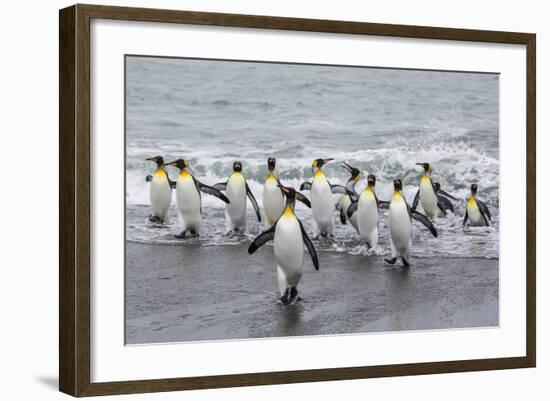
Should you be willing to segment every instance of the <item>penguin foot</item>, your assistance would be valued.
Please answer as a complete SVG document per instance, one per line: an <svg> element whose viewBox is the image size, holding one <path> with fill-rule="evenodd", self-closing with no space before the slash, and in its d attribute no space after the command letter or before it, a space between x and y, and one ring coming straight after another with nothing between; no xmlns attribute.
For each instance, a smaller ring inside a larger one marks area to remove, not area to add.
<svg viewBox="0 0 550 401"><path fill-rule="evenodd" d="M392 265L394 265L397 261L397 257L393 257L392 259L384 259L386 262Z"/></svg>
<svg viewBox="0 0 550 401"><path fill-rule="evenodd" d="M175 234L175 236L174 234L175 238L180 239L184 239L186 235L186 231L183 231L179 234Z"/></svg>
<svg viewBox="0 0 550 401"><path fill-rule="evenodd" d="M290 289L288 288L286 288L283 294L280 298L281 303L286 306L287 305L289 304L290 300L289 301L290 293Z"/></svg>
<svg viewBox="0 0 550 401"><path fill-rule="evenodd" d="M295 303L299 300L297 298L298 292L296 287L292 287L290 290L289 297L289 304L294 303Z"/></svg>
<svg viewBox="0 0 550 401"><path fill-rule="evenodd" d="M410 266L409 262L403 257L402 258L403 264L405 268L409 268Z"/></svg>
<svg viewBox="0 0 550 401"><path fill-rule="evenodd" d="M164 223L164 220L159 217L154 215L151 215L148 217L150 222L155 223Z"/></svg>
<svg viewBox="0 0 550 401"><path fill-rule="evenodd" d="M197 233L196 231L192 229L191 231L190 229L190 233L192 237L199 237L198 231Z"/></svg>

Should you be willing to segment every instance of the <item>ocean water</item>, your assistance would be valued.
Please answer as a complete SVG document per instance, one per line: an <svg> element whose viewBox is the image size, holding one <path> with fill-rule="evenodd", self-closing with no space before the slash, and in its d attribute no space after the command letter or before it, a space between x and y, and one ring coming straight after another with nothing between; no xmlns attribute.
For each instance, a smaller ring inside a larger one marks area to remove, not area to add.
<svg viewBox="0 0 550 401"><path fill-rule="evenodd" d="M323 169L332 184L344 184L349 175L340 165L344 161L360 169L364 175L377 175L376 193L381 200L391 197L393 179L401 177L408 202L412 203L422 173L416 162L430 162L433 166L433 180L441 183L442 188L459 199L455 204L455 213L434 221L440 236L434 239L420 223L413 223L413 257L480 257L497 259L499 254L499 79L497 74L464 73L305 65L140 57L131 56L126 59L126 194L127 240L138 243L183 245L173 235L178 232L174 195L171 213L171 223L163 228L147 222L149 211L148 186L144 177L154 171L154 165L144 159L161 154L167 162L179 158L187 159L196 178L209 185L226 180L231 173L233 161L241 161L246 178L261 208L263 183L267 174L266 159L277 157L277 174L284 183L298 188L301 182L311 180L311 161L317 158L335 158ZM249 203L248 233L243 236L225 234L224 204L216 198L203 194L203 231L200 238L183 241L206 246L239 244L249 241L262 230ZM343 252L359 256L365 252L363 242L351 225L341 225L335 211L336 232L334 241L315 242L319 252ZM479 187L478 195L490 208L494 220L490 228L463 228L462 221L470 186L474 181ZM389 254L389 235L385 211L380 218L378 254ZM298 203L297 213L311 233L312 219L310 210ZM176 180L178 170L169 167L169 175ZM361 180L356 189L360 191L366 184ZM334 195L335 204L340 195Z"/></svg>

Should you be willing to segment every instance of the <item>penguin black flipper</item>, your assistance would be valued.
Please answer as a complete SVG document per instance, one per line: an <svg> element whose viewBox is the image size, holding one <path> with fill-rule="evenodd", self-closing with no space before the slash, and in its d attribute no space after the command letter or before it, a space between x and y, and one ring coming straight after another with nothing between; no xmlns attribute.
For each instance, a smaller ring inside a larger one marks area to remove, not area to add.
<svg viewBox="0 0 550 401"><path fill-rule="evenodd" d="M463 221L463 226L465 226L468 220L468 212L466 207L464 218Z"/></svg>
<svg viewBox="0 0 550 401"><path fill-rule="evenodd" d="M378 203L378 207L381 209L389 209L390 205L390 202L388 201L379 201Z"/></svg>
<svg viewBox="0 0 550 401"><path fill-rule="evenodd" d="M311 190L312 183L310 182L306 182L302 183L300 187L300 191L307 190Z"/></svg>
<svg viewBox="0 0 550 401"><path fill-rule="evenodd" d="M194 179L197 186L199 190L203 192L214 196L218 198L224 202L228 204L230 203L229 199L222 193L217 189L213 187L206 185L195 179Z"/></svg>
<svg viewBox="0 0 550 401"><path fill-rule="evenodd" d="M145 181L148 182L152 181L153 177L152 175L147 175Z"/></svg>
<svg viewBox="0 0 550 401"><path fill-rule="evenodd" d="M359 200L359 196L356 192L352 190L346 189L347 193L346 191L347 194L350 198L352 202L355 202Z"/></svg>
<svg viewBox="0 0 550 401"><path fill-rule="evenodd" d="M227 186L227 182L223 182L225 183L216 183L214 186L213 184L213 188L217 189L219 191L225 191Z"/></svg>
<svg viewBox="0 0 550 401"><path fill-rule="evenodd" d="M319 263L317 255L314 247L303 226L303 225L299 219L297 219L299 223L302 234L302 237L305 245L312 259L313 265L318 272L319 268Z"/></svg>
<svg viewBox="0 0 550 401"><path fill-rule="evenodd" d="M454 214L454 208L452 203L449 199L444 196L438 194L437 196L438 200L438 205L439 209L445 213L447 209L448 210L452 211Z"/></svg>
<svg viewBox="0 0 550 401"><path fill-rule="evenodd" d="M339 211L340 219L341 223L345 225L347 221L346 218L346 216L342 207L341 209L340 207Z"/></svg>
<svg viewBox="0 0 550 401"><path fill-rule="evenodd" d="M451 195L445 191L440 189L438 192L438 194L440 194L452 200L456 201L459 200L455 197Z"/></svg>
<svg viewBox="0 0 550 401"><path fill-rule="evenodd" d="M275 222L269 229L263 232L254 239L254 240L250 245L248 249L248 254L252 254L259 248L269 241L274 239L275 233L275 229L277 222Z"/></svg>
<svg viewBox="0 0 550 401"><path fill-rule="evenodd" d="M248 185L248 183L246 183L246 191L247 195L253 206L257 217L259 222L261 222L261 215L259 207L255 198Z"/></svg>
<svg viewBox="0 0 550 401"><path fill-rule="evenodd" d="M330 187L333 194L345 194L350 195L350 193L352 194L350 197L354 194L345 187L341 185L334 185L329 183Z"/></svg>
<svg viewBox="0 0 550 401"><path fill-rule="evenodd" d="M416 210L417 207L420 199L420 190L418 190L415 196L412 206L412 210Z"/></svg>
<svg viewBox="0 0 550 401"><path fill-rule="evenodd" d="M476 202L480 211L484 216L486 220L491 220L491 215L489 210L485 203L479 200L476 200Z"/></svg>
<svg viewBox="0 0 550 401"><path fill-rule="evenodd" d="M178 182L169 180L169 182L171 189L176 189L177 185L177 183Z"/></svg>
<svg viewBox="0 0 550 401"><path fill-rule="evenodd" d="M428 217L414 210L410 210L410 216L414 219L418 221L428 228L431 233L434 237L437 237L438 235L437 231L434 226L432 222L430 221Z"/></svg>
<svg viewBox="0 0 550 401"><path fill-rule="evenodd" d="M358 201L355 201L350 204L347 210L347 217L351 217L357 211L358 207Z"/></svg>
<svg viewBox="0 0 550 401"><path fill-rule="evenodd" d="M304 204L309 208L311 208L311 204L308 198L302 194L298 192L296 192L296 199Z"/></svg>

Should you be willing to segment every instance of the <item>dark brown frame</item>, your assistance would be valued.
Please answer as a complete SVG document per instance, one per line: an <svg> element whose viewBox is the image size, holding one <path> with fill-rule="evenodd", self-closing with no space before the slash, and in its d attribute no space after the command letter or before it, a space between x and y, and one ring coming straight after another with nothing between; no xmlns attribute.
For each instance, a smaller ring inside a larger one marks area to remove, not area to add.
<svg viewBox="0 0 550 401"><path fill-rule="evenodd" d="M59 249L59 387L61 391L74 396L85 396L212 388L381 377L534 367L536 363L536 130L536 34L353 22L183 11L87 5L79 4L60 10L59 18L59 56L60 60L59 81L60 166L59 185L59 222L60 226ZM527 140L526 291L526 356L517 357L358 367L273 372L149 380L91 383L90 377L90 22L92 18L251 28L432 39L517 44L526 46L527 96L527 117L526 124Z"/></svg>

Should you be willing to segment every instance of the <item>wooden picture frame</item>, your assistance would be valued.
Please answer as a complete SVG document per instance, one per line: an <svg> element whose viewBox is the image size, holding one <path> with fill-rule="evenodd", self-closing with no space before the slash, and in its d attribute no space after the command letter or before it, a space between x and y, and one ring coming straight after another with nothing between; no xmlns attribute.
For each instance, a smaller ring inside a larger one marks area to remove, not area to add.
<svg viewBox="0 0 550 401"><path fill-rule="evenodd" d="M536 360L536 261L536 144L535 123L536 119L535 86L536 63L535 59L536 39L535 34L355 22L196 12L86 5L75 5L59 11L60 36L59 107L60 140L59 213L60 234L59 259L59 387L62 392L75 396L86 396L213 388L351 379L534 367ZM90 21L95 18L102 19L284 30L383 36L525 45L526 49L527 93L527 111L526 130L527 134L526 253L526 356L519 357L357 367L304 370L182 378L92 383L90 379L90 254Z"/></svg>

